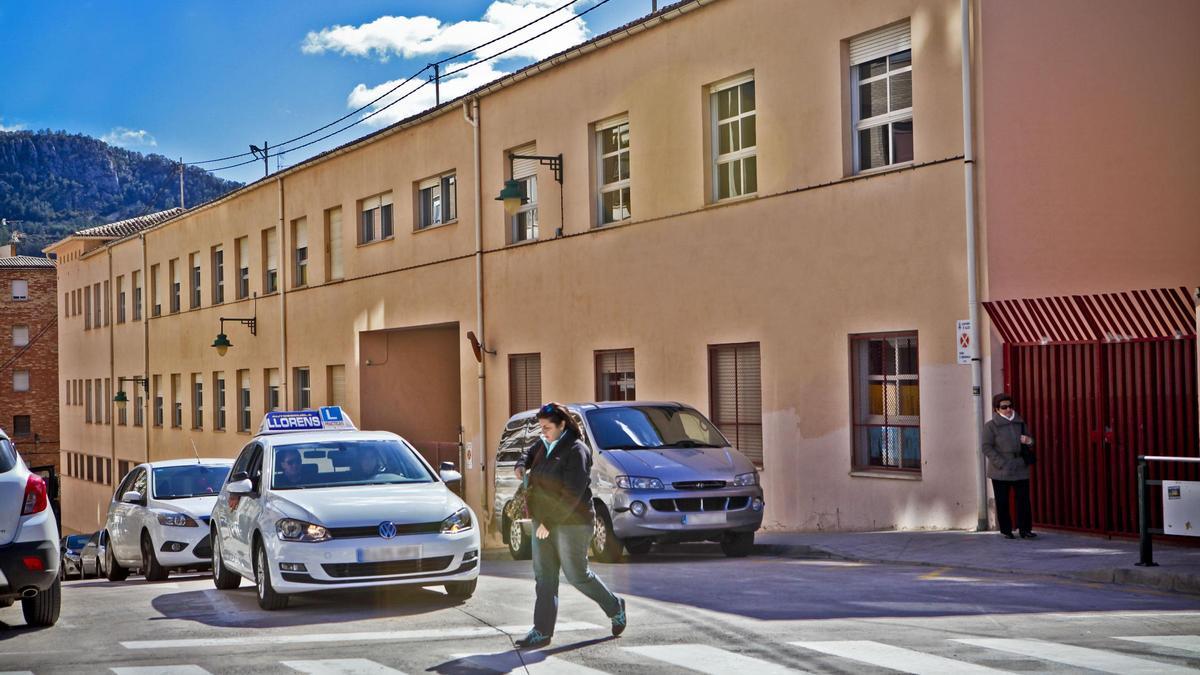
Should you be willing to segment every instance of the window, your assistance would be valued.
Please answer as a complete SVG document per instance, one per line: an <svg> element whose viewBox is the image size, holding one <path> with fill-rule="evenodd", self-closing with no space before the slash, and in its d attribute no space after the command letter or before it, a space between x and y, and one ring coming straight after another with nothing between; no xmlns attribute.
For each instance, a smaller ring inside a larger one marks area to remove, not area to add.
<svg viewBox="0 0 1200 675"><path fill-rule="evenodd" d="M70 317L70 293L64 293L63 304L64 318Z"/></svg>
<svg viewBox="0 0 1200 675"><path fill-rule="evenodd" d="M212 285L212 300L213 304L220 304L224 302L224 252L223 247L218 245L211 248Z"/></svg>
<svg viewBox="0 0 1200 675"><path fill-rule="evenodd" d="M603 225L631 218L630 193L630 172L629 123L626 117L596 124L597 196L599 213L597 223Z"/></svg>
<svg viewBox="0 0 1200 675"><path fill-rule="evenodd" d="M131 279L133 298L132 316L134 321L140 321L142 318L142 307L143 291L141 283L141 275L140 271L133 271Z"/></svg>
<svg viewBox="0 0 1200 675"><path fill-rule="evenodd" d="M710 407L712 420L737 449L758 466L763 465L760 349L757 342L733 345L714 345L709 347L710 387Z"/></svg>
<svg viewBox="0 0 1200 675"><path fill-rule="evenodd" d="M250 296L249 283L249 262L248 237L242 237L235 240L235 265L238 269L238 273L236 289L236 295L237 299L244 299Z"/></svg>
<svg viewBox="0 0 1200 675"><path fill-rule="evenodd" d="M180 311L181 277L181 272L178 258L169 261L170 289L170 313L176 313Z"/></svg>
<svg viewBox="0 0 1200 675"><path fill-rule="evenodd" d="M143 386L139 383L135 383L133 388L134 392L134 426L140 427L144 425L144 409L145 403Z"/></svg>
<svg viewBox="0 0 1200 675"><path fill-rule="evenodd" d="M512 165L512 179L516 181L521 191L522 201L518 212L511 217L510 234L510 244L538 239L537 176L538 160L513 160ZM509 151L513 155L536 155L536 144L529 144Z"/></svg>
<svg viewBox="0 0 1200 675"><path fill-rule="evenodd" d="M713 178L714 199L717 201L757 193L755 82L752 75L748 75L712 86L710 99L712 126Z"/></svg>
<svg viewBox="0 0 1200 675"><path fill-rule="evenodd" d="M93 285L93 313L94 311L93 326L99 329L102 325L102 309L103 307L100 282Z"/></svg>
<svg viewBox="0 0 1200 675"><path fill-rule="evenodd" d="M113 407L112 402L111 378L104 378L103 385L104 396L102 400L97 401L103 409L104 424L112 425L111 412Z"/></svg>
<svg viewBox="0 0 1200 675"><path fill-rule="evenodd" d="M128 426L128 406L117 409L118 424L122 426Z"/></svg>
<svg viewBox="0 0 1200 675"><path fill-rule="evenodd" d="M913 332L851 337L853 384L854 467L864 469L895 469L920 470L920 419L917 334Z"/></svg>
<svg viewBox="0 0 1200 675"><path fill-rule="evenodd" d="M89 289L82 289L83 291L84 310L83 310L85 322L85 330L89 330L92 325L91 319L92 315L91 310L91 294Z"/></svg>
<svg viewBox="0 0 1200 675"><path fill-rule="evenodd" d="M250 374L249 370L237 370L238 392L238 430L244 432L249 432L251 424L251 397Z"/></svg>
<svg viewBox="0 0 1200 675"><path fill-rule="evenodd" d="M310 373L309 368L305 367L301 368L293 368L293 375L295 390L295 408L302 410L311 409L311 390Z"/></svg>
<svg viewBox="0 0 1200 675"><path fill-rule="evenodd" d="M28 370L13 370L13 390L17 392L25 392L30 390L30 374Z"/></svg>
<svg viewBox="0 0 1200 675"><path fill-rule="evenodd" d="M344 365L332 365L327 367L327 385L328 405L335 406L343 406L347 404L346 397L346 371Z"/></svg>
<svg viewBox="0 0 1200 675"><path fill-rule="evenodd" d="M12 331L12 344L16 347L22 347L29 344L29 327L25 325L14 325Z"/></svg>
<svg viewBox="0 0 1200 675"><path fill-rule="evenodd" d="M539 407L541 403L540 353L509 355L510 402L510 414L514 414Z"/></svg>
<svg viewBox="0 0 1200 675"><path fill-rule="evenodd" d="M849 44L853 157L855 173L913 161L912 57L909 23L905 22L851 40Z"/></svg>
<svg viewBox="0 0 1200 675"><path fill-rule="evenodd" d="M267 411L276 411L281 409L280 375L278 369L273 368L264 370L264 380L266 384L265 391L265 403Z"/></svg>
<svg viewBox="0 0 1200 675"><path fill-rule="evenodd" d="M191 377L192 401L192 429L203 429L203 375L195 372Z"/></svg>
<svg viewBox="0 0 1200 675"><path fill-rule="evenodd" d="M150 290L152 306L150 315L156 317L161 315L162 308L161 305L161 289L162 285L160 280L161 274L160 266L157 264L151 266L150 271Z"/></svg>
<svg viewBox="0 0 1200 675"><path fill-rule="evenodd" d="M596 401L631 401L636 399L635 388L634 350L630 349L597 351L595 355L596 381Z"/></svg>
<svg viewBox="0 0 1200 675"><path fill-rule="evenodd" d="M153 390L152 394L154 401L153 426L161 428L164 424L164 394L162 388L161 375L153 375Z"/></svg>
<svg viewBox="0 0 1200 675"><path fill-rule="evenodd" d="M112 296L110 282L106 279L103 283L103 291L102 296L103 300L102 304L103 310L103 325L108 326L112 320Z"/></svg>
<svg viewBox="0 0 1200 675"><path fill-rule="evenodd" d="M90 379L83 381L84 391L85 423L92 423L92 413L93 409L92 404L92 383Z"/></svg>
<svg viewBox="0 0 1200 675"><path fill-rule="evenodd" d="M116 278L117 304L117 316L116 320L118 324L126 322L126 295L123 275Z"/></svg>
<svg viewBox="0 0 1200 675"><path fill-rule="evenodd" d="M223 372L214 372L213 376L214 384L214 412L213 429L223 432L226 428L226 380Z"/></svg>
<svg viewBox="0 0 1200 675"><path fill-rule="evenodd" d="M392 214L393 208L393 201L391 191L361 200L360 215L359 243L364 244L379 240L391 238L393 232Z"/></svg>
<svg viewBox="0 0 1200 675"><path fill-rule="evenodd" d="M428 179L418 184L417 205L418 209L416 230L424 229L440 224L456 220L456 173L449 173L444 175Z"/></svg>
<svg viewBox="0 0 1200 675"><path fill-rule="evenodd" d="M95 473L96 457L90 455L86 455L86 481L94 482L96 478Z"/></svg>
<svg viewBox="0 0 1200 675"><path fill-rule="evenodd" d="M264 293L275 293L278 289L278 235L275 227L264 231L262 235L264 277L263 282Z"/></svg>
<svg viewBox="0 0 1200 675"><path fill-rule="evenodd" d="M326 274L326 279L342 279L344 275L342 228L342 210L340 206L325 210L326 258L327 263Z"/></svg>
<svg viewBox="0 0 1200 675"><path fill-rule="evenodd" d="M11 283L11 298L15 301L24 301L28 300L28 280L13 280Z"/></svg>
<svg viewBox="0 0 1200 675"><path fill-rule="evenodd" d="M14 436L21 437L26 437L31 435L31 417L28 415L15 415L13 418L12 427Z"/></svg>
<svg viewBox="0 0 1200 675"><path fill-rule="evenodd" d="M293 258L293 287L301 287L307 285L308 245L307 222L306 218L301 218L292 222Z"/></svg>
<svg viewBox="0 0 1200 675"><path fill-rule="evenodd" d="M171 374L172 423L172 427L177 428L182 428L183 424L183 416L182 387L181 374Z"/></svg>
<svg viewBox="0 0 1200 675"><path fill-rule="evenodd" d="M191 309L198 309L201 305L201 273L199 252L189 254L190 286L189 284L190 306Z"/></svg>

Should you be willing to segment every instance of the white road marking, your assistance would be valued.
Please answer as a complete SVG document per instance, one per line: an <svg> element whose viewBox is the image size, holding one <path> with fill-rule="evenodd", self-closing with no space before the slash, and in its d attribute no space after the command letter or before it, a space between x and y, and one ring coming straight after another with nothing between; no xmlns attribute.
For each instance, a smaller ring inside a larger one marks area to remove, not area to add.
<svg viewBox="0 0 1200 675"><path fill-rule="evenodd" d="M34 675L32 671L0 671L0 675Z"/></svg>
<svg viewBox="0 0 1200 675"><path fill-rule="evenodd" d="M294 670L312 675L405 675L403 672L383 665L371 660L358 658L359 659L336 659L293 661L281 661L282 664Z"/></svg>
<svg viewBox="0 0 1200 675"><path fill-rule="evenodd" d="M237 637L223 637L188 639L133 641L120 642L126 649L167 649L219 647L245 645L280 644L300 644L365 641L426 640L496 636L496 629L488 626L474 627L393 631L304 634L276 634L244 635ZM585 622L567 622L556 625L556 632L590 630L599 630L600 626ZM498 627L502 631L510 635L524 635L528 630L528 625Z"/></svg>
<svg viewBox="0 0 1200 675"><path fill-rule="evenodd" d="M954 639L958 642L975 646L1018 654L1029 657L1060 663L1079 668L1085 668L1122 675L1166 675L1176 673L1197 673L1193 669L1176 666L1166 663L1133 657L1115 652L1036 640L1014 639L978 639Z"/></svg>
<svg viewBox="0 0 1200 675"><path fill-rule="evenodd" d="M131 667L109 668L116 675L210 675L208 671L196 665L187 664L187 665Z"/></svg>
<svg viewBox="0 0 1200 675"><path fill-rule="evenodd" d="M759 659L700 644L682 644L640 647L625 647L624 651L711 675L724 675L728 673L755 673L755 675L794 675L802 672Z"/></svg>
<svg viewBox="0 0 1200 675"><path fill-rule="evenodd" d="M540 651L527 651L520 654L513 650L491 654L452 654L455 659L495 673L526 672L536 675L578 674L583 675L607 675L604 671L594 669L551 656L544 656ZM556 633L561 629L556 627Z"/></svg>
<svg viewBox="0 0 1200 675"><path fill-rule="evenodd" d="M1116 639L1141 643L1197 653L1200 653L1200 636L1192 635L1169 635L1167 636L1138 636L1116 637Z"/></svg>
<svg viewBox="0 0 1200 675"><path fill-rule="evenodd" d="M969 674L994 674L1007 672L954 659L925 653L872 641L862 640L849 640L847 641L799 641L789 643L807 649L872 665L917 675L953 675L958 673Z"/></svg>

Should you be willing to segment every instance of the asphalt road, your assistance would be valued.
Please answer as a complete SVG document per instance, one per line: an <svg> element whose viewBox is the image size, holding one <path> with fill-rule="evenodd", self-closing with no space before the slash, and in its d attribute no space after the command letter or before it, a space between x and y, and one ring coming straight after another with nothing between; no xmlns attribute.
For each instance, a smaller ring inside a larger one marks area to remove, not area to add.
<svg viewBox="0 0 1200 675"><path fill-rule="evenodd" d="M258 609L249 583L237 591L217 592L208 576L188 575L149 585L137 576L120 583L92 580L67 582L59 625L37 631L24 628L19 606L0 610L0 670L39 673L397 673L577 672L582 673L682 672L765 674L795 672L1080 672L1149 673L1200 672L1200 598L1045 578L982 575L946 569L769 557L729 560L712 547L677 547L631 563L594 566L597 573L628 601L630 627L621 639L611 639L605 615L564 583L557 635L547 649L517 654L510 641L526 631L532 619L533 585L530 564L488 555L476 596L462 603L452 601L438 589L355 592L337 591L295 599L286 611L268 613Z"/></svg>

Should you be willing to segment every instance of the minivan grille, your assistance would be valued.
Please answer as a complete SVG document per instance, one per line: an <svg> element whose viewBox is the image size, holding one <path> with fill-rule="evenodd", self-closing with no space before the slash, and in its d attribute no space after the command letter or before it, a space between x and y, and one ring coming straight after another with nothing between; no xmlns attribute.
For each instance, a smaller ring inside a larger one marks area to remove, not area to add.
<svg viewBox="0 0 1200 675"><path fill-rule="evenodd" d="M658 511L671 512L699 512L737 510L748 508L750 498L746 496L728 497L682 498L674 499L654 499L650 500L651 507Z"/></svg>
<svg viewBox="0 0 1200 675"><path fill-rule="evenodd" d="M711 480L706 481L676 482L672 483L673 487L680 490L695 490L718 489L726 487L727 481Z"/></svg>

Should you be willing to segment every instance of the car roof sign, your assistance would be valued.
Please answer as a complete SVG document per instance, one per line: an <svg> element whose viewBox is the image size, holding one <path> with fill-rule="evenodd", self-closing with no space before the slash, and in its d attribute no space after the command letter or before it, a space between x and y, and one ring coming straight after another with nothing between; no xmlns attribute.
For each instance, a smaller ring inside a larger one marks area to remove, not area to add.
<svg viewBox="0 0 1200 675"><path fill-rule="evenodd" d="M310 431L336 431L357 430L347 414L338 406L325 406L316 410L268 412L264 417L259 430L259 434L269 434Z"/></svg>

